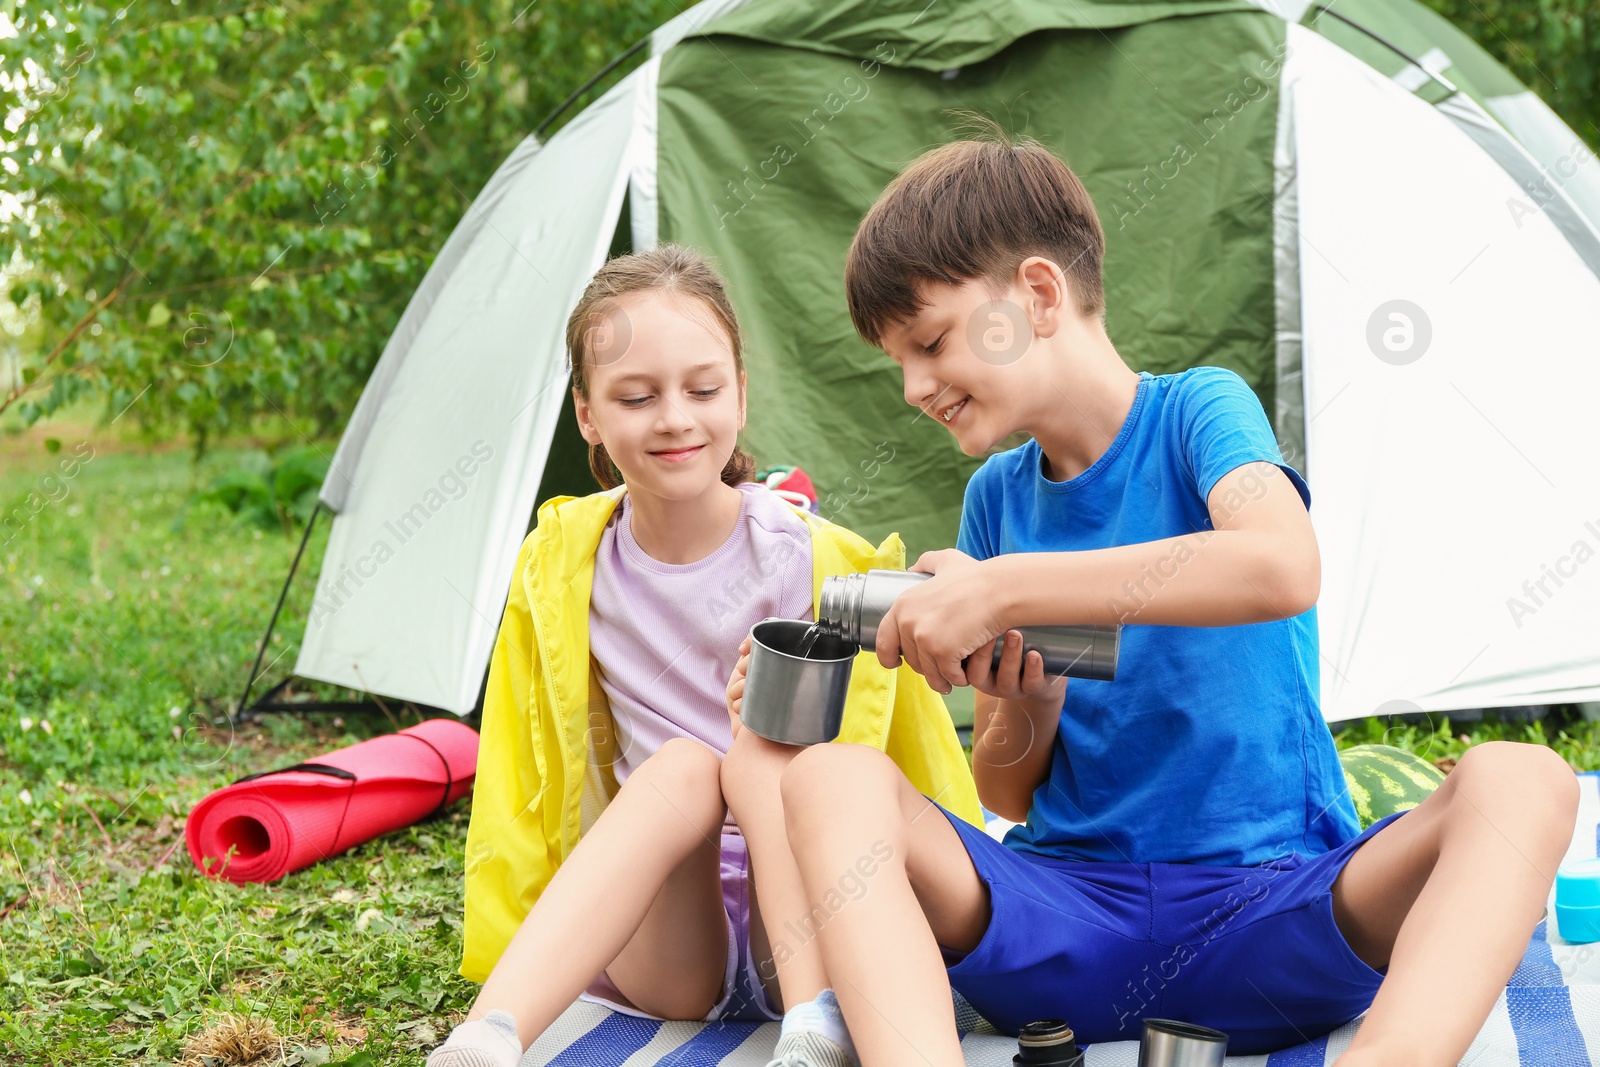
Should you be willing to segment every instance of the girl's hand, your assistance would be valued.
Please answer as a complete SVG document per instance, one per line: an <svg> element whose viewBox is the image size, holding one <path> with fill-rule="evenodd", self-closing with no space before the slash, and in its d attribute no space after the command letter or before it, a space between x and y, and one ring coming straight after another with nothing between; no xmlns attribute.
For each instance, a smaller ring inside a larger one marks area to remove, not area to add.
<svg viewBox="0 0 1600 1067"><path fill-rule="evenodd" d="M931 573L937 576L899 594L879 626L876 644L879 661L887 670L897 667L901 658L927 680L932 689L946 695L956 686L972 685L962 660L987 645L1003 632L1000 622L992 613L996 596L984 564L955 549L923 553L910 570Z"/></svg>
<svg viewBox="0 0 1600 1067"><path fill-rule="evenodd" d="M735 665L727 687L727 707L730 717L732 737L737 738L743 727L740 714L748 667L751 639L747 634L739 646L740 657Z"/></svg>
<svg viewBox="0 0 1600 1067"><path fill-rule="evenodd" d="M1024 659L1022 636L1017 630L1007 630L998 640L1004 641L998 667L993 666L994 641L990 642L972 654L967 663L967 678L974 688L990 696L1013 702L1061 708L1068 681L1066 676L1049 676L1044 672L1042 657L1038 651L1029 651Z"/></svg>

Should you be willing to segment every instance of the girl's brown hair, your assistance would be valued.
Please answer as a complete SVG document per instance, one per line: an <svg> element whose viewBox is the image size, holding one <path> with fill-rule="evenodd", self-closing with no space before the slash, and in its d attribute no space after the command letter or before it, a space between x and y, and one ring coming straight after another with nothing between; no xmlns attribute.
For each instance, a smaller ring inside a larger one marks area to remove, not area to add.
<svg viewBox="0 0 1600 1067"><path fill-rule="evenodd" d="M596 327L608 324L614 333L623 328L615 320L604 322L620 297L636 292L665 291L701 300L715 316L726 333L733 353L736 376L743 376L742 341L735 313L726 294L724 281L703 255L682 245L668 243L647 251L618 257L605 263L590 281L569 318L566 331L566 351L573 386L586 401L590 399L588 369L592 354L587 343ZM589 447L589 467L603 489L612 489L624 481L601 443ZM756 467L754 457L736 446L721 473L723 483L732 486L752 480ZM625 345L628 339L612 337L614 342Z"/></svg>

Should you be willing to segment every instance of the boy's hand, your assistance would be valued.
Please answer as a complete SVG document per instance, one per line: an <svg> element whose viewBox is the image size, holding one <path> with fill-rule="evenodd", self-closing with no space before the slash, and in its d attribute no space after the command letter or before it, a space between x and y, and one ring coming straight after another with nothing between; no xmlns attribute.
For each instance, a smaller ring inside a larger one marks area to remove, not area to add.
<svg viewBox="0 0 1600 1067"><path fill-rule="evenodd" d="M747 634L739 646L740 657L735 665L726 689L727 707L730 717L732 737L737 738L742 729L740 714L748 667L751 641Z"/></svg>
<svg viewBox="0 0 1600 1067"><path fill-rule="evenodd" d="M1060 708L1063 701L1068 681L1066 675L1050 676L1045 673L1041 654L1037 650L1028 651L1024 658L1022 636L1017 630L1007 630L998 640L1003 641L999 667L992 666L994 642L987 644L972 654L967 663L967 676L970 684L979 691L990 696L1013 702Z"/></svg>
<svg viewBox="0 0 1600 1067"><path fill-rule="evenodd" d="M934 574L934 578L899 594L877 629L876 651L880 662L887 669L897 668L900 658L925 678L933 690L947 695L953 687L971 684L963 660L974 651L987 645L1003 631L992 611L996 593L987 580L984 564L953 548L922 554L910 570Z"/></svg>

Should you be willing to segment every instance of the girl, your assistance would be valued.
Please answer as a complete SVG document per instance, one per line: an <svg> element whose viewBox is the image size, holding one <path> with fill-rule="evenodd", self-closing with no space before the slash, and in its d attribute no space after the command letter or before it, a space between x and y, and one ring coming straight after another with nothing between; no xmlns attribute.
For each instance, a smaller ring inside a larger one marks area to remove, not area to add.
<svg viewBox="0 0 1600 1067"><path fill-rule="evenodd" d="M764 617L812 618L824 575L904 564L904 548L894 534L875 550L856 535L796 508L749 478L755 464L734 442L745 421L745 382L739 328L720 279L698 253L669 245L605 263L580 298L566 328L574 407L602 493L547 501L519 553L487 683L466 860L463 976L485 983L466 1019L429 1058L428 1067L516 1067L524 1051L579 995L633 1015L674 1019L776 1019L785 1004L779 1060L843 1067L853 1054L817 951L816 930L830 912L810 910L785 835L778 777L797 750L737 728L748 630ZM918 787L981 826L975 788L943 703L909 668L885 670L870 651L855 660L841 737L886 751ZM899 864L892 852L863 866Z"/></svg>

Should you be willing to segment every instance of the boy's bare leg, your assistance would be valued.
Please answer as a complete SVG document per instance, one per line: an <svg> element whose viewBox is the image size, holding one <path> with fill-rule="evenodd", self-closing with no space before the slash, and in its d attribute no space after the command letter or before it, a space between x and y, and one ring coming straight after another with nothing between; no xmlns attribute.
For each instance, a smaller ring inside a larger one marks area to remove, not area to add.
<svg viewBox="0 0 1600 1067"><path fill-rule="evenodd" d="M635 769L616 796L556 872L490 974L467 1017L470 1021L502 1008L514 1016L524 1048L533 1042L603 970L636 1007L660 1017L685 1019L702 1018L720 998L726 962L727 924L720 883L720 831L726 810L720 793L718 755L697 742L675 737Z"/></svg>
<svg viewBox="0 0 1600 1067"><path fill-rule="evenodd" d="M815 998L828 984L817 940L797 935L808 912L804 885L788 843L779 785L785 767L804 749L767 740L746 727L739 732L722 762L722 787L724 798L744 836L751 860L752 894L752 953L769 996L780 1010Z"/></svg>
<svg viewBox="0 0 1600 1067"><path fill-rule="evenodd" d="M1350 1048L1337 1062L1342 1067L1365 1064L1454 1065L1460 1061L1524 953L1530 934L1542 915L1554 874L1571 840L1578 798L1576 778L1558 754L1539 745L1495 741L1469 749L1433 795L1355 851L1333 886L1333 908L1339 928L1357 954L1373 968L1390 968ZM1462 937L1462 921L1470 922L1470 934Z"/></svg>
<svg viewBox="0 0 1600 1067"><path fill-rule="evenodd" d="M780 782L788 839L810 901L823 903L810 922L818 937L826 972L836 992L862 1063L867 1066L912 1063L934 1067L960 1067L964 1064L940 945L964 953L976 947L989 921L988 896L956 831L883 752L863 745L832 743L809 747L791 761ZM867 869L866 890L852 898L840 886Z"/></svg>

